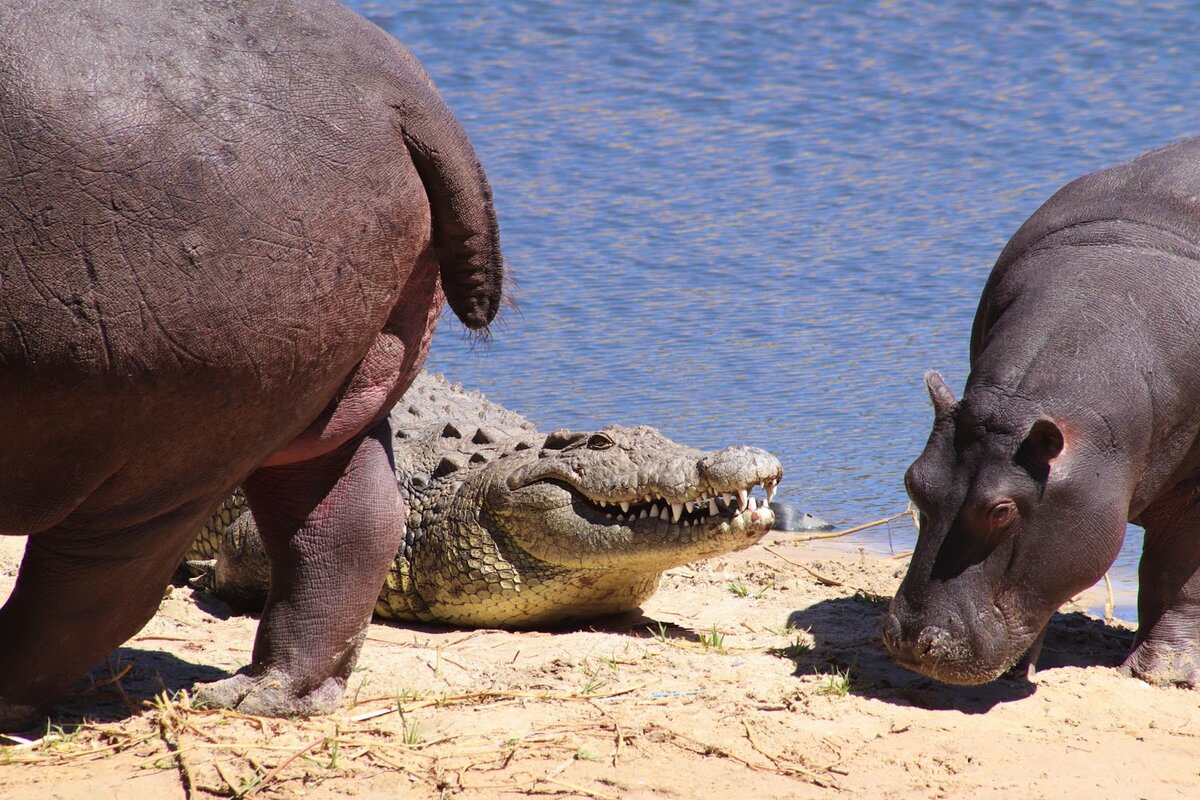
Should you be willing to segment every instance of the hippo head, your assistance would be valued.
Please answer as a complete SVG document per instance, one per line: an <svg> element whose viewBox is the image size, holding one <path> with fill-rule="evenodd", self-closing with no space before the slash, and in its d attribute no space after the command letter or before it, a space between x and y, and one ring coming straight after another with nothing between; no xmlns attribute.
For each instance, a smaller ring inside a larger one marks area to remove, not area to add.
<svg viewBox="0 0 1200 800"><path fill-rule="evenodd" d="M885 617L882 637L899 664L950 684L979 684L1000 677L1032 649L1033 660L1045 624L1062 603L1100 579L1117 555L1124 533L1123 487L1110 462L1111 449L1096 444L1111 439L1082 416L1048 413L1044 405L994 386L970 385L962 402L957 402L939 375L931 372L925 378L936 411L933 430L924 451L905 473L906 490L919 511L919 536L909 569Z"/></svg>

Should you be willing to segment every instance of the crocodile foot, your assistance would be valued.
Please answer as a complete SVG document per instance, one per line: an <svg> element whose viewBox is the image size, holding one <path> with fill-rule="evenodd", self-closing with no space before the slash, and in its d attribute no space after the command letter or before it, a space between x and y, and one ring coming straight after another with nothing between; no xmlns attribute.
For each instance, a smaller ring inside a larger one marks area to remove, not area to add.
<svg viewBox="0 0 1200 800"><path fill-rule="evenodd" d="M296 692L289 677L274 669L255 676L244 670L227 679L196 686L193 703L199 708L227 708L254 715L279 717L306 716L331 713L339 709L345 689L344 680L334 677L329 678L312 690L303 694Z"/></svg>

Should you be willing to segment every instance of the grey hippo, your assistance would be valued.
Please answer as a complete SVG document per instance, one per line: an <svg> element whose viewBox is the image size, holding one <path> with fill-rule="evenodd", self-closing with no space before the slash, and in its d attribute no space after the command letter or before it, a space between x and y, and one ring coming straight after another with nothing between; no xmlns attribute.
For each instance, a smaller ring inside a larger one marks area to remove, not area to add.
<svg viewBox="0 0 1200 800"><path fill-rule="evenodd" d="M1200 679L1200 220L1200 139L1145 154L1129 163L1077 179L1058 191L1017 231L1000 255L982 293L970 340L970 376L958 401L935 372L925 377L936 414L928 444L904 476L908 492L920 511L920 534L908 571L884 621L884 640L900 663L944 681L967 684L990 681L1023 661L1032 668L1049 618L1062 603L1103 576L1120 549L1128 520L1146 529L1139 574L1138 632L1123 669L1148 681L1195 687Z"/></svg>

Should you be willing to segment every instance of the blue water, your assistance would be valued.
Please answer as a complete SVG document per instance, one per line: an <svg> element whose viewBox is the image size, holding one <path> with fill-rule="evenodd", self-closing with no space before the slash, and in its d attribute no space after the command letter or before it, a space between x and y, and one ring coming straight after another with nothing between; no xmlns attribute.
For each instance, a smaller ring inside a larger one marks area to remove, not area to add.
<svg viewBox="0 0 1200 800"><path fill-rule="evenodd" d="M979 292L1005 240L1050 193L1071 178L1200 132L1195 55L1200 16L1186 3L977 2L859 3L641 2L360 2L351 4L406 43L421 59L475 142L494 188L515 300L486 345L474 344L448 315L435 341L429 365L550 427L588 428L611 422L652 423L674 438L704 448L747 442L772 450L786 465L781 497L843 526L903 510L902 473L923 446L932 418L921 374L937 367L957 391L966 380L968 334ZM863 535L874 547L903 550L914 541L910 525ZM1134 530L1115 569L1121 583L1132 584L1139 543Z"/></svg>

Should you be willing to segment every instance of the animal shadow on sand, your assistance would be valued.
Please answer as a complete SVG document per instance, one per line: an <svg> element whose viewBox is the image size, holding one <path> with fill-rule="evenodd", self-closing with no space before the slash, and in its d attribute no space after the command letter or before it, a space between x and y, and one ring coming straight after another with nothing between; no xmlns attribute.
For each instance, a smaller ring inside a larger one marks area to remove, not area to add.
<svg viewBox="0 0 1200 800"><path fill-rule="evenodd" d="M173 695L183 689L191 689L194 684L228 678L230 673L220 668L186 661L171 653L134 647L120 647L94 668L75 687L68 697L55 705L49 723L65 728L84 723L114 723L138 715L162 692ZM44 718L38 727L43 734L46 730L47 722Z"/></svg>
<svg viewBox="0 0 1200 800"><path fill-rule="evenodd" d="M586 627L591 630L611 632L626 635L632 638L685 641L695 644L701 643L701 634L689 628L673 622L658 620L638 610L627 612L595 620Z"/></svg>
<svg viewBox="0 0 1200 800"><path fill-rule="evenodd" d="M814 647L798 653L795 649L776 651L777 656L791 658L796 665L796 675L826 674L847 682L846 690L891 703L940 710L954 710L970 714L986 712L996 705L1026 698L1034 694L1037 687L1022 674L1006 676L988 684L973 686L950 686L897 666L883 645L880 633L889 599L858 595L825 600L790 614L787 623L798 630L809 629L814 639ZM1079 612L1057 613L1052 617L1038 663L1039 673L1062 667L1116 667L1122 662L1132 643L1133 632Z"/></svg>

